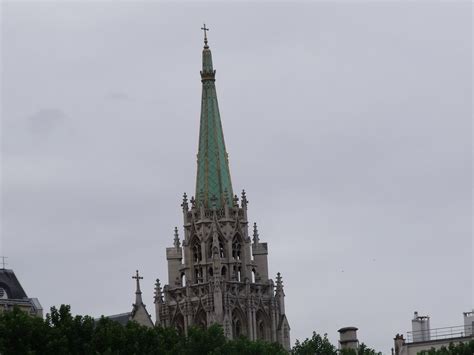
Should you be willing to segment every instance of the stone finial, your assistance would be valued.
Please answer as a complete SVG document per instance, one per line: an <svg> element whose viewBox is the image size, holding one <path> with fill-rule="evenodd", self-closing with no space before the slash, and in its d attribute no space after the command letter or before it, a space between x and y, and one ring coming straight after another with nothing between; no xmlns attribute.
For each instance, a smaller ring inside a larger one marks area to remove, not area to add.
<svg viewBox="0 0 474 355"><path fill-rule="evenodd" d="M177 248L181 247L180 246L180 241L178 232L178 228L176 226L174 229L174 246Z"/></svg>
<svg viewBox="0 0 474 355"><path fill-rule="evenodd" d="M156 302L161 303L163 303L162 290L161 286L160 281L159 279L156 279L155 286L155 304Z"/></svg>
<svg viewBox="0 0 474 355"><path fill-rule="evenodd" d="M246 193L244 189L243 191L242 189L241 200L242 207L246 207L248 203L248 201L246 197Z"/></svg>
<svg viewBox="0 0 474 355"><path fill-rule="evenodd" d="M190 200L191 206L194 210L195 207L195 203L196 203L194 196L192 196Z"/></svg>
<svg viewBox="0 0 474 355"><path fill-rule="evenodd" d="M185 192L183 195L183 201L181 205L181 206L183 209L183 211L187 211L188 209L188 202L187 195Z"/></svg>
<svg viewBox="0 0 474 355"><path fill-rule="evenodd" d="M282 278L280 272L277 273L276 282L276 288L278 289L282 289L283 287L283 283Z"/></svg>
<svg viewBox="0 0 474 355"><path fill-rule="evenodd" d="M238 207L238 203L239 199L237 195L234 195L233 202L234 207Z"/></svg>
<svg viewBox="0 0 474 355"><path fill-rule="evenodd" d="M136 270L136 275L131 278L136 280L136 299L135 304L138 305L142 303L142 296L141 298L142 293L140 289L140 279L144 279L143 278L142 276L139 276L139 272L140 271Z"/></svg>
<svg viewBox="0 0 474 355"><path fill-rule="evenodd" d="M254 223L253 228L253 242L254 244L258 244L259 242L259 236L258 232L257 225L258 224Z"/></svg>

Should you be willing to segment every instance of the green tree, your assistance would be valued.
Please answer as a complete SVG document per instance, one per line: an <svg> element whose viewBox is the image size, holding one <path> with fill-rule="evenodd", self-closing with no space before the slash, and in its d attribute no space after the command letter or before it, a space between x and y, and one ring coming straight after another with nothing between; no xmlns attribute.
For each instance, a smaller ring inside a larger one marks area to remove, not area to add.
<svg viewBox="0 0 474 355"><path fill-rule="evenodd" d="M45 320L35 317L31 317L26 313L18 309L0 314L0 354L7 355L13 354L44 355L69 354L122 355L138 354L183 355L283 355L287 353L280 344L261 341L251 341L244 337L232 340L226 339L222 327L216 324L206 329L190 328L186 337L179 334L175 329L159 327L149 328L130 321L125 327L105 317L95 320L89 316L71 315L70 306L62 305L58 308L52 307ZM300 355L338 355L337 349L329 342L326 334L322 336L314 332L312 338L297 342L290 353ZM423 355L440 355L451 354L460 355L473 354L474 342L464 345L451 346L443 352L427 352ZM375 351L361 344L357 355L377 355ZM343 351L340 355L353 355L352 351Z"/></svg>
<svg viewBox="0 0 474 355"><path fill-rule="evenodd" d="M45 336L47 345L45 351L52 354L64 353L71 354L79 354L90 353L92 350L91 346L91 341L94 331L94 321L91 317L78 315L73 317L70 312L70 306L66 305L61 305L59 310L54 307L51 308L51 313L47 314L44 322L47 328Z"/></svg>
<svg viewBox="0 0 474 355"><path fill-rule="evenodd" d="M332 345L328 339L325 333L323 337L315 332L314 331L311 339L306 339L302 342L296 339L295 345L292 350L292 354L301 355L337 355L336 348Z"/></svg>
<svg viewBox="0 0 474 355"><path fill-rule="evenodd" d="M178 346L178 353L185 355L191 355L210 354L214 352L218 354L227 341L221 328L219 325L215 324L206 329L203 329L199 327L190 327L188 330L188 337L183 337L183 341Z"/></svg>
<svg viewBox="0 0 474 355"><path fill-rule="evenodd" d="M251 341L244 337L240 337L240 338L226 342L226 343L222 349L223 351L218 354L239 355L283 355L288 354L279 343L270 343L263 341L259 340L255 341Z"/></svg>
<svg viewBox="0 0 474 355"><path fill-rule="evenodd" d="M448 347L444 346L437 350L433 348L430 350L425 350L417 353L420 355L470 355L474 354L474 340L464 343L457 343L459 344L450 343Z"/></svg>
<svg viewBox="0 0 474 355"><path fill-rule="evenodd" d="M340 354L343 355L380 355L383 353L379 352L376 352L375 350L368 347L363 343L361 343L356 351L352 349L347 349L341 350Z"/></svg>
<svg viewBox="0 0 474 355"><path fill-rule="evenodd" d="M26 354L45 353L47 346L47 339L45 336L48 330L47 326L41 318L32 317L23 311L15 307L12 311L4 313L0 315L0 353L5 355L14 354Z"/></svg>

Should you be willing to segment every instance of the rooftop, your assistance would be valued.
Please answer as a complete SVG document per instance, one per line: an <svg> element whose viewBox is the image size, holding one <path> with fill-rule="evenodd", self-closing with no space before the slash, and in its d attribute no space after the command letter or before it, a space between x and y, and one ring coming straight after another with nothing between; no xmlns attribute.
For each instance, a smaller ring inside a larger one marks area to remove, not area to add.
<svg viewBox="0 0 474 355"><path fill-rule="evenodd" d="M449 327L437 328L425 330L407 332L407 336L406 343L411 343L431 341L451 339L469 337L474 337L473 326L471 325L460 325Z"/></svg>

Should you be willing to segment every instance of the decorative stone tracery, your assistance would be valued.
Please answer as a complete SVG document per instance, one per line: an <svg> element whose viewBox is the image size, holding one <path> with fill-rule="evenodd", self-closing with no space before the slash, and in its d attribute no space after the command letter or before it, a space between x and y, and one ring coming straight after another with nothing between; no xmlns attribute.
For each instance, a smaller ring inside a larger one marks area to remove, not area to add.
<svg viewBox="0 0 474 355"><path fill-rule="evenodd" d="M207 327L214 323L222 324L226 338L247 337L252 340L278 341L288 350L290 345L289 326L285 313L282 277L277 275L276 285L268 276L268 245L260 241L256 224L253 225L253 239L249 237L247 211L248 201L244 190L240 199L233 193L227 154L225 147L214 82L215 78L211 53L206 39L203 55L203 69L201 73L203 88L196 188L196 196L188 200L185 193L182 202L184 236L182 243L175 228L173 246L166 250L168 265L168 283L162 291L158 281L155 291L155 300L157 324L176 327L181 334L187 334L190 326Z"/></svg>

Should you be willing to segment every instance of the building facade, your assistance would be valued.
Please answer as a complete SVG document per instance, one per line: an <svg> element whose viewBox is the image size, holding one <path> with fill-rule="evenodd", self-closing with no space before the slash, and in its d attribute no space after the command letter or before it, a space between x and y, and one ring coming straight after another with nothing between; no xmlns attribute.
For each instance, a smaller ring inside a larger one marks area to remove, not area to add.
<svg viewBox="0 0 474 355"><path fill-rule="evenodd" d="M38 299L28 297L13 271L14 270L2 268L0 270L0 312L11 311L15 306L33 316L43 317L43 309Z"/></svg>
<svg viewBox="0 0 474 355"><path fill-rule="evenodd" d="M177 228L175 228L173 246L166 250L168 265L168 282L162 289L158 279L155 290L156 324L175 327L184 334L193 326L207 327L215 322L222 325L226 336L230 339L245 336L252 340L260 339L271 342L277 342L290 349L290 329L285 310L285 295L281 276L278 272L275 283L270 277L268 270L268 244L260 241L256 223L249 234L248 201L244 190L239 197L234 194L218 105L212 57L204 27L204 48L202 54L202 96L195 196L189 199L184 193L182 204L184 239L180 239Z"/></svg>
<svg viewBox="0 0 474 355"><path fill-rule="evenodd" d="M430 328L430 316L420 316L416 311L412 320L412 331L408 332L406 337L402 334L397 334L394 339L394 347L391 354L398 355L416 355L422 351L427 351L433 349L439 350L443 347L447 347L451 344L465 343L474 340L474 334L473 330L474 324L474 311L472 312L463 312L464 324L449 327L437 328Z"/></svg>

